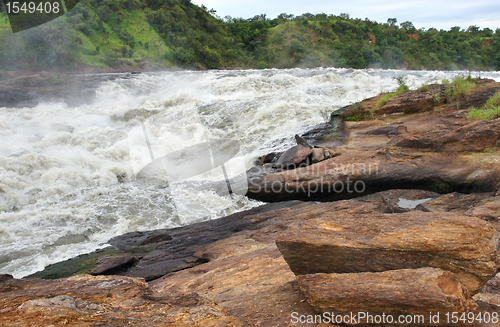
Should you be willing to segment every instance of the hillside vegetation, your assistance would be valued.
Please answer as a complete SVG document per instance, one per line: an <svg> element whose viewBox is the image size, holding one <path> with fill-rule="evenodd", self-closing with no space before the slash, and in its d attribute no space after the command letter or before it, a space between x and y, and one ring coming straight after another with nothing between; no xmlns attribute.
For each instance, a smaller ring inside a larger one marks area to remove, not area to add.
<svg viewBox="0 0 500 327"><path fill-rule="evenodd" d="M483 70L500 69L500 30L483 29L473 26L463 29L455 26L449 30L416 29L411 22L398 23L395 18L389 18L386 23L351 18L347 15L305 14L298 16L282 14L273 20L261 15L248 19L226 17L222 19L216 16L216 11L194 5L188 0L83 0L67 14L47 24L12 35L3 7L0 14L0 69L43 69L91 66L116 68L121 65L135 66L140 63L150 63L164 67L186 67L200 69L233 68L279 68L327 66L361 68L387 68L452 70L456 69Z"/></svg>

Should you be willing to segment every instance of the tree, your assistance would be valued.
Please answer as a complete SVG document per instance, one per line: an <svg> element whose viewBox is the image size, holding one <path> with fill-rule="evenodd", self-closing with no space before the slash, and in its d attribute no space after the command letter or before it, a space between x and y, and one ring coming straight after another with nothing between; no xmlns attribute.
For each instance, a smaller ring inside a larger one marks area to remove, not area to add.
<svg viewBox="0 0 500 327"><path fill-rule="evenodd" d="M408 32L412 32L416 31L416 29L413 24L412 22L408 21L404 22L399 25Z"/></svg>
<svg viewBox="0 0 500 327"><path fill-rule="evenodd" d="M397 19L395 18L389 18L388 17L387 22L389 25L389 26L394 27L396 27Z"/></svg>

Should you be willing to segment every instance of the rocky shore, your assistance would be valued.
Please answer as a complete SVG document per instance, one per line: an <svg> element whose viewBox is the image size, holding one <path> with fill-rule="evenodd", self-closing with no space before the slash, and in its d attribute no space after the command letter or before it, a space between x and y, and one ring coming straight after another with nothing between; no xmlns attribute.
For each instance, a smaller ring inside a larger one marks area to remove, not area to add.
<svg viewBox="0 0 500 327"><path fill-rule="evenodd" d="M140 73L139 71L115 71L105 70L101 71L93 69L78 74L70 71L33 72L11 71L0 72L0 102L3 107L35 107L39 102L58 101L62 101L70 105L79 105L89 103L95 100L97 87L100 83L118 78L130 78L134 75Z"/></svg>
<svg viewBox="0 0 500 327"><path fill-rule="evenodd" d="M110 240L108 248L47 267L44 271L20 280L7 275L0 276L0 321L2 325L147 326L331 326L332 313L346 317L354 313L358 319L346 324L371 326L401 324L393 321L376 321L381 316L423 318L418 325L437 326L467 325L496 326L500 307L500 277L496 275L500 262L498 247L500 226L500 120L469 120L466 113L471 106L479 107L500 89L500 83L480 79L470 93L452 101L446 98L446 85L431 85L428 89L402 93L391 98L382 106L375 106L383 95L343 108L332 115L331 121L297 138L297 146L284 154L267 155L248 173L249 197L269 202L263 206L218 219L176 229L129 233ZM474 319L457 323L447 320L446 313L473 313ZM373 315L375 322L359 319L358 312Z"/></svg>

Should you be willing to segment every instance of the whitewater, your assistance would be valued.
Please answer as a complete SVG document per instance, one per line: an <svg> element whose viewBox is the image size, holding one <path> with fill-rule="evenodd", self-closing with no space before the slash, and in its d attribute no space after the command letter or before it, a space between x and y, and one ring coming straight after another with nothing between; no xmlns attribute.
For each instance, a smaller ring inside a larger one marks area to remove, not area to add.
<svg viewBox="0 0 500 327"><path fill-rule="evenodd" d="M329 68L311 69L263 70L175 71L138 74L101 83L98 87L96 98L91 104L70 106L63 102L40 103L35 107L3 108L0 102L0 249L0 272L20 278L44 269L47 265L104 247L110 238L129 232L178 227L200 221L217 218L263 204L247 198L242 193L230 195L196 187L197 183L225 180L222 167L173 183L136 178L137 172L152 159L213 139L238 141L239 153L224 165L228 174L235 176L252 167L258 156L275 151L283 151L295 143L293 137L324 121L325 113L381 93L393 91L399 86L394 77L403 76L410 89L457 76L465 72L376 70L360 70ZM472 76L500 80L500 72L471 72Z"/></svg>

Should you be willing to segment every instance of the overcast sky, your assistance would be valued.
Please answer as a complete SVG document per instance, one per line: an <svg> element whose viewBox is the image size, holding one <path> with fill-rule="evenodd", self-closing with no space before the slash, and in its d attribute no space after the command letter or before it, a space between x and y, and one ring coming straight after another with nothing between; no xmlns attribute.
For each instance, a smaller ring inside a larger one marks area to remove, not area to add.
<svg viewBox="0 0 500 327"><path fill-rule="evenodd" d="M352 18L368 19L382 23L386 23L388 18L396 18L400 22L411 21L416 28L434 28L448 30L452 27L459 26L464 29L472 25L476 25L482 28L488 27L494 30L500 27L500 0L386 0L380 0L376 1L370 0L353 1L345 0L224 0L191 0L192 3L199 5L203 4L210 9L215 9L220 17L230 16L248 18L265 13L268 18L274 18L281 13L285 13L297 15L308 12L313 14L322 13L338 15L345 12Z"/></svg>

